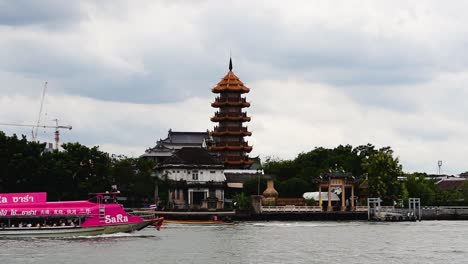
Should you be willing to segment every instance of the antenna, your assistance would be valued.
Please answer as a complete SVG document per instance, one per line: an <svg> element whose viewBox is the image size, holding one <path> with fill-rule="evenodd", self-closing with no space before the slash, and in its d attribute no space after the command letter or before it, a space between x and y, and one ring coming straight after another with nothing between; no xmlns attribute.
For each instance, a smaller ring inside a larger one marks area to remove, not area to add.
<svg viewBox="0 0 468 264"><path fill-rule="evenodd" d="M32 141L36 141L37 139L38 127L39 129L40 124L43 107L44 100L47 87L47 80L44 85L44 86L41 99L40 107L39 111L38 120L36 125L34 129L33 127L32 140Z"/></svg>

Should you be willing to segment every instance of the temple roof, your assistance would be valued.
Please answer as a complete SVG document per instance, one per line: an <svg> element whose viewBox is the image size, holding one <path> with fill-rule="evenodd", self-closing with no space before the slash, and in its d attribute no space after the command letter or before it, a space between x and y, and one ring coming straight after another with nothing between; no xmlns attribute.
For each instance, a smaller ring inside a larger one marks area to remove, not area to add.
<svg viewBox="0 0 468 264"><path fill-rule="evenodd" d="M167 139L162 140L160 141L164 143L179 144L199 144L201 145L205 139L209 138L209 133L208 131L204 132L177 132L170 130L169 130Z"/></svg>
<svg viewBox="0 0 468 264"><path fill-rule="evenodd" d="M167 138L158 140L155 147L146 150L144 156L152 156L147 154L156 153L170 152L173 150L180 149L184 147L205 147L205 142L210 139L210 135L208 130L205 132L177 132L169 129Z"/></svg>
<svg viewBox="0 0 468 264"><path fill-rule="evenodd" d="M205 149L199 148L186 147L177 151L169 158L162 163L165 165L171 164L188 165L188 164L195 165L222 165L222 162Z"/></svg>
<svg viewBox="0 0 468 264"><path fill-rule="evenodd" d="M244 86L243 82L231 71L229 71L222 79L212 90L213 93L219 93L223 91L229 91L236 92L247 93L251 90L248 87Z"/></svg>

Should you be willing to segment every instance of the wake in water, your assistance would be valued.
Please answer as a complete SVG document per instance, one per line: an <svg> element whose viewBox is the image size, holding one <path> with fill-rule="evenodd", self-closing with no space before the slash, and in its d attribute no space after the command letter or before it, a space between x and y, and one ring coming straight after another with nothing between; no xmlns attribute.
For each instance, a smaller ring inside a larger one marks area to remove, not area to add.
<svg viewBox="0 0 468 264"><path fill-rule="evenodd" d="M358 226L361 224L357 223L352 223L348 222L344 223L327 223L307 222L265 222L261 223L252 223L253 226L264 227L332 227L353 226Z"/></svg>

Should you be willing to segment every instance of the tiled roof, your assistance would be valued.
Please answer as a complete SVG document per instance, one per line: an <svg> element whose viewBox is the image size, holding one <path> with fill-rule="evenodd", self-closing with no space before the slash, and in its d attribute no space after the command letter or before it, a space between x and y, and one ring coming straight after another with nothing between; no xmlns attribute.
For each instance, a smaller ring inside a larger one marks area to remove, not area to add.
<svg viewBox="0 0 468 264"><path fill-rule="evenodd" d="M445 191L458 189L462 187L462 186L468 179L464 178L446 178L448 179L443 179L438 182L437 183L437 187L441 190Z"/></svg>
<svg viewBox="0 0 468 264"><path fill-rule="evenodd" d="M209 138L209 133L208 131L204 132L175 132L170 130L166 139L165 139L161 141L165 143L182 144L199 144L201 145L205 139Z"/></svg>
<svg viewBox="0 0 468 264"><path fill-rule="evenodd" d="M164 165L174 164L197 165L222 165L223 162L206 150L202 148L193 148L187 147L179 150L175 152L173 156L172 156L163 162Z"/></svg>
<svg viewBox="0 0 468 264"><path fill-rule="evenodd" d="M243 93L247 93L251 90L248 87L244 86L243 82L231 71L229 71L217 85L212 90L212 92L217 93L221 92L222 91L234 91Z"/></svg>
<svg viewBox="0 0 468 264"><path fill-rule="evenodd" d="M171 152L175 149L179 149L185 147L203 147L204 140L209 140L210 137L208 129L206 132L178 132L169 130L167 138L157 141L156 146L148 149L144 152L156 155L159 153L167 152Z"/></svg>

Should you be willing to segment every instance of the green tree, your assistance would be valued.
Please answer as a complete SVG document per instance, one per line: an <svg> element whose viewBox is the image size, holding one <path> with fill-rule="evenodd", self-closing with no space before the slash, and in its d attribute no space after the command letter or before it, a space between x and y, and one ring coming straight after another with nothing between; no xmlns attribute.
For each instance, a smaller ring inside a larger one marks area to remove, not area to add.
<svg viewBox="0 0 468 264"><path fill-rule="evenodd" d="M421 198L421 205L433 205L435 201L435 196L436 190L435 182L432 180L426 180L426 173L413 173L406 176L405 186L408 192L409 197L417 197Z"/></svg>
<svg viewBox="0 0 468 264"><path fill-rule="evenodd" d="M247 195L257 195L258 191L260 195L265 191L267 185L267 181L265 178L259 177L252 177L252 178L244 182L243 187L243 192Z"/></svg>
<svg viewBox="0 0 468 264"><path fill-rule="evenodd" d="M305 192L310 192L311 190L310 183L300 178L295 177L284 181L280 184L278 192L280 197L301 198Z"/></svg>
<svg viewBox="0 0 468 264"><path fill-rule="evenodd" d="M369 195L375 197L381 197L386 204L391 204L401 198L401 194L402 188L401 184L398 180L398 176L402 176L402 169L398 159L393 157L393 151L389 148L381 148L377 153L373 153L364 160L362 165L365 172L365 176L368 180L368 185Z"/></svg>

